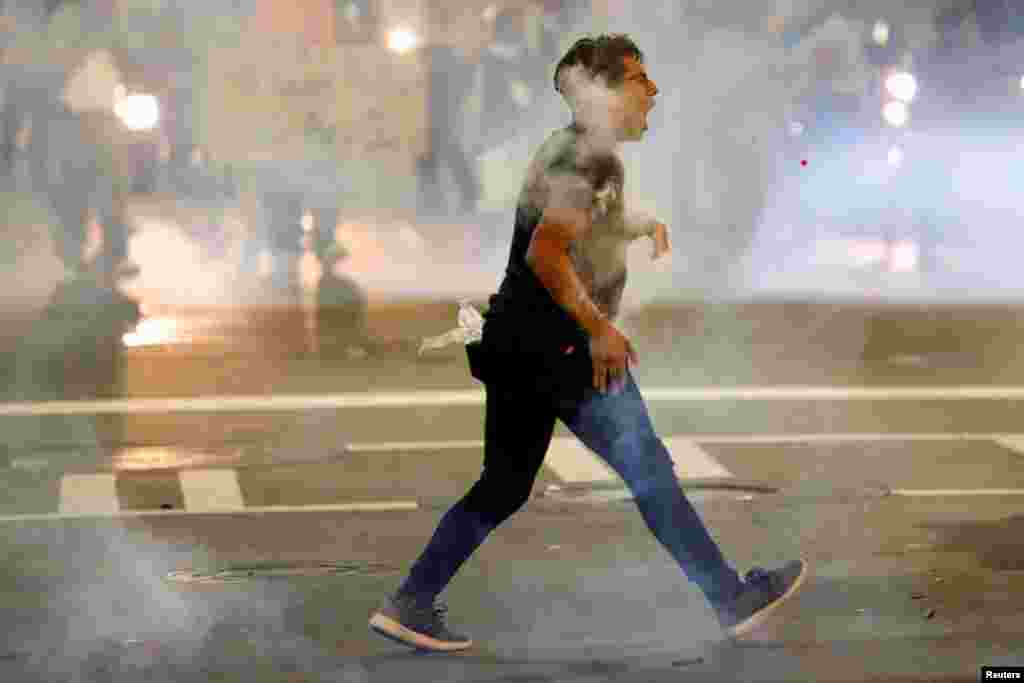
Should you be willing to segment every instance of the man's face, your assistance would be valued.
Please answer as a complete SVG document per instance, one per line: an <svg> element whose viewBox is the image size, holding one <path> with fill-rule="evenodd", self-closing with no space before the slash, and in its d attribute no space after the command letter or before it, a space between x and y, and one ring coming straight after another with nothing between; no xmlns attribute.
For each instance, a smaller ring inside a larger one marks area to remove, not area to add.
<svg viewBox="0 0 1024 683"><path fill-rule="evenodd" d="M640 140L648 127L648 114L655 104L655 100L658 90L654 82L649 79L644 65L631 56L624 57L625 73L623 81L617 90L620 100L616 107L617 129L619 140L632 141Z"/></svg>

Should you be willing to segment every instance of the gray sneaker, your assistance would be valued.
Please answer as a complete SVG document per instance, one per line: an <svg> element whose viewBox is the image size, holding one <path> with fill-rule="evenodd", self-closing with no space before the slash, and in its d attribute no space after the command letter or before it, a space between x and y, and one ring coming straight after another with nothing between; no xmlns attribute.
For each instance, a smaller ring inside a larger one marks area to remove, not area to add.
<svg viewBox="0 0 1024 683"><path fill-rule="evenodd" d="M417 604L412 598L401 596L392 596L387 599L384 604L371 618L369 624L371 630L393 641L421 650L440 652L452 652L468 649L473 643L471 639L448 629L443 620L448 608L440 602L425 606Z"/></svg>
<svg viewBox="0 0 1024 683"><path fill-rule="evenodd" d="M807 575L808 565L805 560L796 560L788 563L779 569L769 570L754 568L748 572L743 581L743 587L739 595L727 605L717 610L719 622L727 635L734 638L747 634L762 624L775 609L791 597L799 589Z"/></svg>

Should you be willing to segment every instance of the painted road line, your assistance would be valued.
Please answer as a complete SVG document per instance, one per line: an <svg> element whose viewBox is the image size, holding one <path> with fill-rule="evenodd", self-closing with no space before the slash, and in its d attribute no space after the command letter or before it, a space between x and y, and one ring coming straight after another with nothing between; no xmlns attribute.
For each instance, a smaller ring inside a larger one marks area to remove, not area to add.
<svg viewBox="0 0 1024 683"><path fill-rule="evenodd" d="M619 478L596 454L573 437L553 439L544 463L563 483L603 482L613 481ZM663 440L674 463L677 474L684 479L710 479L732 477L731 473L715 459L700 448L698 444L687 438L674 437Z"/></svg>
<svg viewBox="0 0 1024 683"><path fill-rule="evenodd" d="M699 434L687 435L688 439L705 444L727 444L731 445L764 444L819 443L840 442L901 442L994 441L1009 439L1024 439L1024 435L964 432L960 433L854 433L767 434L750 435L710 434Z"/></svg>
<svg viewBox="0 0 1024 683"><path fill-rule="evenodd" d="M57 521L81 519L126 518L155 517L194 516L215 514L226 515L239 515L273 513L318 512L343 512L347 513L368 512L408 511L420 509L416 501L382 501L376 502L341 504L325 504L302 506L275 506L251 507L238 510L227 510L198 512L187 510L140 510L109 512L78 512L0 516L0 522L45 521Z"/></svg>
<svg viewBox="0 0 1024 683"><path fill-rule="evenodd" d="M0 417L17 416L123 414L208 413L231 412L288 412L301 410L393 407L483 405L483 391L443 391L439 392L371 393L252 396L232 396L155 399L126 399L91 401L16 402L0 404Z"/></svg>
<svg viewBox="0 0 1024 683"><path fill-rule="evenodd" d="M1017 435L1003 435L993 439L998 445L1019 455L1024 455L1024 435L1019 434Z"/></svg>
<svg viewBox="0 0 1024 683"><path fill-rule="evenodd" d="M484 391L431 391L417 392L253 396L235 396L153 399L129 399L93 401L12 402L0 404L0 417L60 415L250 412L285 412L302 410L359 408L480 406L484 404ZM643 391L645 400L670 402L753 401L895 401L956 400L1024 400L1024 387L960 386L934 387L872 387L787 386L751 387L730 387L656 388Z"/></svg>
<svg viewBox="0 0 1024 683"><path fill-rule="evenodd" d="M1024 489L926 489L922 490L912 489L895 489L891 491L892 495L911 497L953 497L960 496L964 497L977 496L1009 496L1024 495Z"/></svg>
<svg viewBox="0 0 1024 683"><path fill-rule="evenodd" d="M676 474L682 479L705 479L728 478L733 476L730 471L713 457L702 449L697 442L689 438L671 437L663 440L675 465Z"/></svg>
<svg viewBox="0 0 1024 683"><path fill-rule="evenodd" d="M449 441L415 441L393 442L351 443L344 446L346 450L353 453L396 452L406 451L410 452L425 451L459 450L482 449L484 445L484 440L451 440Z"/></svg>
<svg viewBox="0 0 1024 683"><path fill-rule="evenodd" d="M245 507L236 469L197 469L195 470L182 470L178 474L184 499L185 509L191 512L224 512L244 509Z"/></svg>
<svg viewBox="0 0 1024 683"><path fill-rule="evenodd" d="M67 475L62 478L60 484L60 501L59 506L60 514L116 514L121 510L116 489L116 478L115 474L100 473L98 474L85 474Z"/></svg>
<svg viewBox="0 0 1024 683"><path fill-rule="evenodd" d="M544 465L553 472L562 482L569 483L598 482L614 481L618 476L609 468L589 449L577 439L572 437L560 438L553 439L546 455Z"/></svg>
<svg viewBox="0 0 1024 683"><path fill-rule="evenodd" d="M864 433L742 434L690 434L661 437L667 442L673 439L681 439L698 444L728 444L732 445L837 442L893 442L906 441L910 442L977 441L995 441L1007 447L1012 443L1020 443L1020 450L1024 453L1024 434L980 433ZM344 445L347 450L354 453L392 452L407 452L480 449L484 446L483 440L452 440L448 441L424 441L352 443Z"/></svg>

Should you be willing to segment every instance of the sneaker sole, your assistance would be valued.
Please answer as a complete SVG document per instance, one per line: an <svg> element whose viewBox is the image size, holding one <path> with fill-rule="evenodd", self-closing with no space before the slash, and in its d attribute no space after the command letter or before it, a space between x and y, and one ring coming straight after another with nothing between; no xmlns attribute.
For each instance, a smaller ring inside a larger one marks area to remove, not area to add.
<svg viewBox="0 0 1024 683"><path fill-rule="evenodd" d="M395 642L421 650L436 652L453 652L468 649L473 645L473 641L457 642L445 642L416 632L404 626L400 623L378 612L371 619L369 623L370 629L376 633Z"/></svg>
<svg viewBox="0 0 1024 683"><path fill-rule="evenodd" d="M735 638L746 635L764 623L778 607L787 601L803 584L809 569L809 563L802 559L803 567L801 572L793 583L785 593L777 599L743 621L729 628L726 632L728 636Z"/></svg>

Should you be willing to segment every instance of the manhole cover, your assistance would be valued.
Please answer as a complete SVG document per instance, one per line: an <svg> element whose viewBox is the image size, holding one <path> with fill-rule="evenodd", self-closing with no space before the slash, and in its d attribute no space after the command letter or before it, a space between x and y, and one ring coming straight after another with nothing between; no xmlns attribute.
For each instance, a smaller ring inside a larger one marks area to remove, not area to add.
<svg viewBox="0 0 1024 683"><path fill-rule="evenodd" d="M269 563L237 565L221 569L201 571L191 570L183 570L171 572L166 576L166 580L173 583L197 585L207 584L236 583L261 579L325 577L330 576L372 576L396 573L398 569L387 565L364 562L298 562L290 563Z"/></svg>

